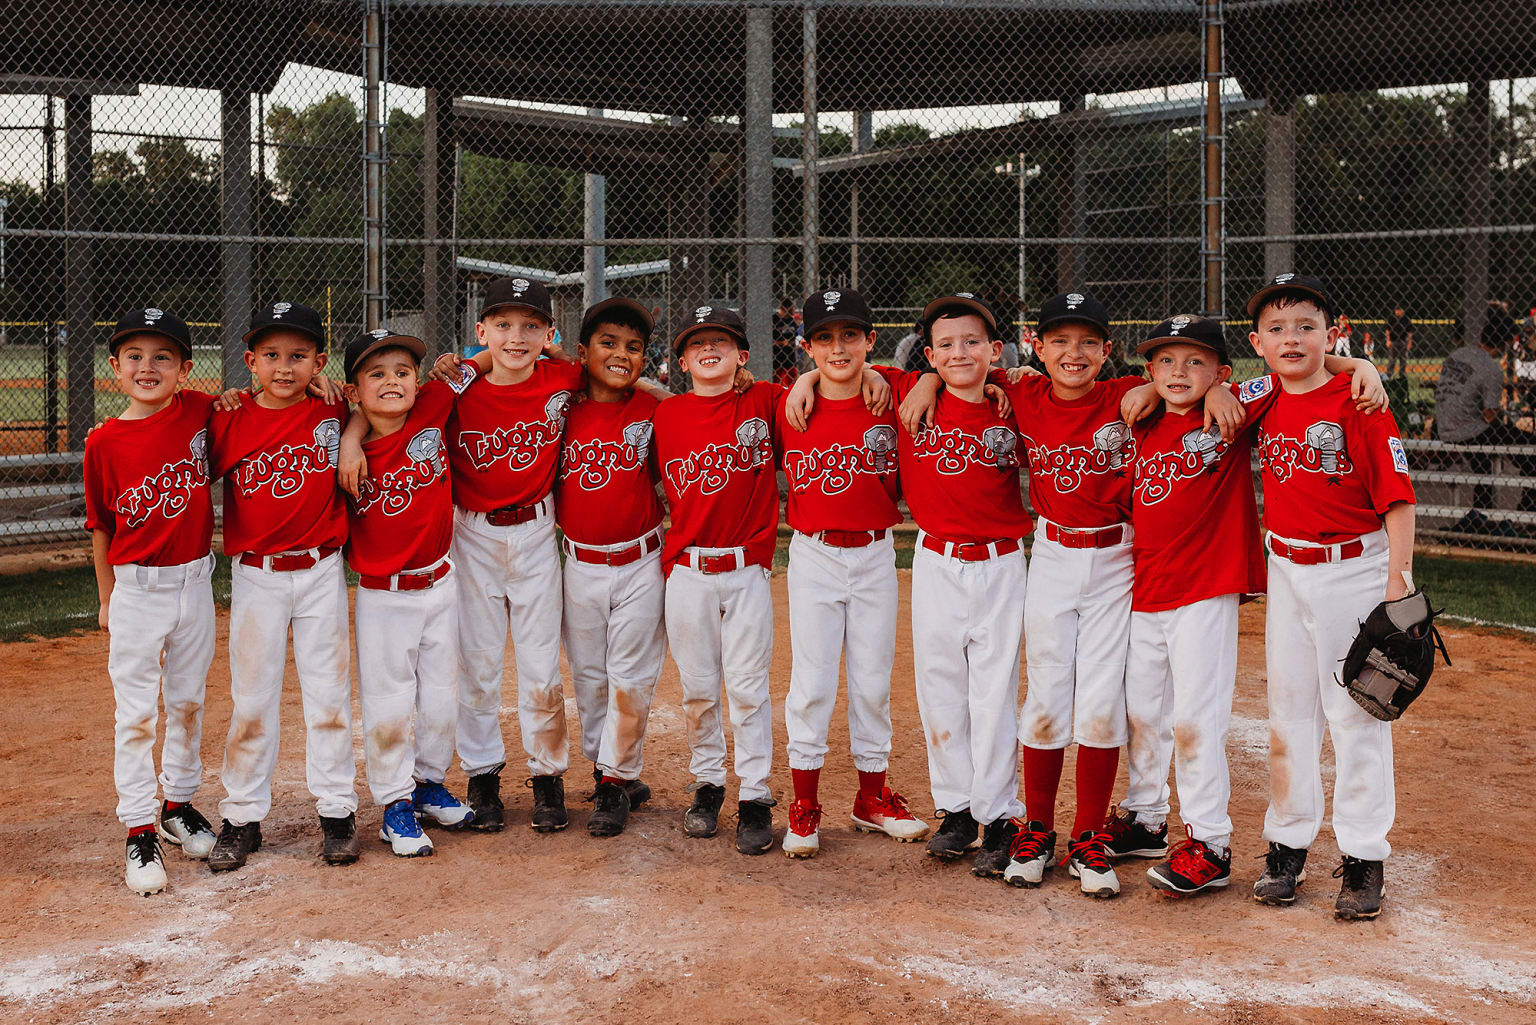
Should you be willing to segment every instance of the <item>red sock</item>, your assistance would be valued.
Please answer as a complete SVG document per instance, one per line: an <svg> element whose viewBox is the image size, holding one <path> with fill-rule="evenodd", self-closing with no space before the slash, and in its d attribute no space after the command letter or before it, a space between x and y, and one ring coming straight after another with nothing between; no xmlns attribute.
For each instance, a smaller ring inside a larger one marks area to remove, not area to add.
<svg viewBox="0 0 1536 1025"><path fill-rule="evenodd" d="M1024 779L1026 814L1028 820L1042 822L1046 831L1054 830L1054 811L1064 760L1064 749L1049 750L1023 746L1021 769Z"/></svg>
<svg viewBox="0 0 1536 1025"><path fill-rule="evenodd" d="M604 775L601 779L600 783L610 783L622 787L626 781L618 777L609 775Z"/></svg>
<svg viewBox="0 0 1536 1025"><path fill-rule="evenodd" d="M860 796L868 798L879 798L886 784L886 771L867 772L860 770L858 774L858 788Z"/></svg>
<svg viewBox="0 0 1536 1025"><path fill-rule="evenodd" d="M1073 829L1074 838L1086 831L1098 831L1106 819L1108 807L1113 791L1118 765L1119 748L1098 748L1079 745L1077 753L1076 772L1077 806Z"/></svg>
<svg viewBox="0 0 1536 1025"><path fill-rule="evenodd" d="M820 769L792 769L791 773L794 796L796 801L805 801L811 804L818 804L818 794Z"/></svg>
<svg viewBox="0 0 1536 1025"><path fill-rule="evenodd" d="M172 812L186 806L188 802L165 801L165 812Z"/></svg>
<svg viewBox="0 0 1536 1025"><path fill-rule="evenodd" d="M128 832L129 838L146 833L155 831L156 826L152 823L135 827L131 827Z"/></svg>

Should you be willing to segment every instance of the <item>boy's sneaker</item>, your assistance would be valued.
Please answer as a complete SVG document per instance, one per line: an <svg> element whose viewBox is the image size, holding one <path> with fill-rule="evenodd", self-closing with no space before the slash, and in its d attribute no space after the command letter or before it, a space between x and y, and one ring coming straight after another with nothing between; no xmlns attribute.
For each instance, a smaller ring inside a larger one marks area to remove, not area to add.
<svg viewBox="0 0 1536 1025"><path fill-rule="evenodd" d="M129 837L126 844L125 883L129 889L143 896L159 893L165 889L167 881L159 835L155 830L151 829Z"/></svg>
<svg viewBox="0 0 1536 1025"><path fill-rule="evenodd" d="M596 837L610 837L620 834L626 826L631 806L626 790L620 784L599 782L593 794L594 807L587 824L589 835Z"/></svg>
<svg viewBox="0 0 1536 1025"><path fill-rule="evenodd" d="M810 858L819 852L819 824L823 808L818 804L803 800L794 800L788 808L788 829L783 840L782 847L786 856L794 858Z"/></svg>
<svg viewBox="0 0 1536 1025"><path fill-rule="evenodd" d="M1160 858L1166 856L1169 850L1166 821L1154 830L1141 824L1136 814L1128 811L1117 812L1112 810L1101 831L1109 836L1108 845L1109 857L1115 860L1129 857L1150 858Z"/></svg>
<svg viewBox="0 0 1536 1025"><path fill-rule="evenodd" d="M1296 849L1271 841L1265 856L1265 870L1253 886L1254 899L1260 903L1273 906L1288 905L1294 902L1297 888L1306 880L1305 865L1308 853L1306 849Z"/></svg>
<svg viewBox="0 0 1536 1025"><path fill-rule="evenodd" d="M1336 901L1335 917L1344 920L1373 919L1379 915L1384 891L1383 861L1364 861L1344 854L1340 867L1333 872L1333 876L1342 880L1341 889Z"/></svg>
<svg viewBox="0 0 1536 1025"><path fill-rule="evenodd" d="M500 792L500 774L505 765L498 765L492 769L469 777L467 788L467 801L474 815L467 823L469 829L484 832L500 832L505 826L504 808Z"/></svg>
<svg viewBox="0 0 1536 1025"><path fill-rule="evenodd" d="M1109 858L1107 833L1086 830L1075 840L1069 842L1068 872L1079 879L1081 892L1092 897L1104 899L1114 898L1120 894L1120 885Z"/></svg>
<svg viewBox="0 0 1536 1025"><path fill-rule="evenodd" d="M250 854L259 849L262 842L260 823L254 822L236 826L226 819L222 821L219 835L207 859L210 870L215 872L234 870L244 866Z"/></svg>
<svg viewBox="0 0 1536 1025"><path fill-rule="evenodd" d="M332 817L320 816L319 821L323 839L322 858L327 864L349 864L357 861L360 855L360 838L357 833L354 813L343 817Z"/></svg>
<svg viewBox="0 0 1536 1025"><path fill-rule="evenodd" d="M771 847L774 839L772 826L771 801L747 800L738 803L737 849L740 853L748 855L759 855L767 852Z"/></svg>
<svg viewBox="0 0 1536 1025"><path fill-rule="evenodd" d="M723 786L696 782L693 786L694 796L691 805L685 814L684 823L684 831L687 836L694 838L706 838L715 836L718 828L718 817L724 800L725 790Z"/></svg>
<svg viewBox="0 0 1536 1025"><path fill-rule="evenodd" d="M1189 895L1208 889L1225 888L1230 882L1230 849L1225 855L1219 854L1204 842L1189 835L1188 839L1175 848L1169 861L1155 866L1147 872L1148 881L1154 887L1171 896L1178 897Z"/></svg>
<svg viewBox="0 0 1536 1025"><path fill-rule="evenodd" d="M531 826L536 832L546 833L564 830L570 821L565 807L563 777L554 775L541 775L529 778L525 785L533 790L534 800Z"/></svg>
<svg viewBox="0 0 1536 1025"><path fill-rule="evenodd" d="M972 874L984 878L1000 878L1010 862L1010 851L1018 829L1015 819L999 818L985 826L980 850L973 861Z"/></svg>
<svg viewBox="0 0 1536 1025"><path fill-rule="evenodd" d="M390 844L394 855L402 857L431 856L434 852L433 844L421 828L410 799L400 799L385 808L380 834L380 839Z"/></svg>
<svg viewBox="0 0 1536 1025"><path fill-rule="evenodd" d="M1057 864L1056 851L1057 834L1053 831L1046 831L1042 821L1029 821L1019 825L1009 851L1010 861L1003 875L1004 881L1012 886L1034 888L1040 885L1047 870Z"/></svg>
<svg viewBox="0 0 1536 1025"><path fill-rule="evenodd" d="M643 780L637 779L624 781L623 788L629 800L629 806L632 811L638 808L652 797L652 790Z"/></svg>
<svg viewBox="0 0 1536 1025"><path fill-rule="evenodd" d="M936 813L942 820L939 827L928 839L925 849L926 855L946 860L954 860L979 846L978 825L967 808L960 811L950 812L940 811Z"/></svg>
<svg viewBox="0 0 1536 1025"><path fill-rule="evenodd" d="M180 847L186 856L196 859L204 859L210 854L217 840L209 821L188 803L173 810L166 810L163 804L160 831L164 840Z"/></svg>
<svg viewBox="0 0 1536 1025"><path fill-rule="evenodd" d="M455 798L442 783L418 780L411 799L413 809L420 819L422 815L433 824L452 829L463 828L473 822L474 813L471 807Z"/></svg>
<svg viewBox="0 0 1536 1025"><path fill-rule="evenodd" d="M856 796L851 817L856 830L863 832L880 832L901 842L915 842L927 836L930 828L928 824L912 815L905 798L888 787L884 787L878 796L870 797L860 794Z"/></svg>

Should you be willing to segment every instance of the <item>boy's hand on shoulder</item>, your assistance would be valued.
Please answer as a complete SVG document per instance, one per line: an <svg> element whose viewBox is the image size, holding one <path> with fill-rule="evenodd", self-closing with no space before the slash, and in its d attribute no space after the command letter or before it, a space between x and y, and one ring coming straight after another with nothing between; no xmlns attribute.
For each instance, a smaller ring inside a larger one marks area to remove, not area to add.
<svg viewBox="0 0 1536 1025"><path fill-rule="evenodd" d="M733 390L738 394L745 394L756 383L756 379L746 367L737 367L733 380Z"/></svg>
<svg viewBox="0 0 1536 1025"><path fill-rule="evenodd" d="M1358 410L1369 413L1383 411L1389 409L1389 400L1379 371L1370 360L1352 359L1353 368L1351 372L1351 397L1354 401Z"/></svg>
<svg viewBox="0 0 1536 1025"><path fill-rule="evenodd" d="M1011 404L1004 389L995 384L988 383L984 387L984 395L993 403L998 417L1005 419L1011 416L1012 412Z"/></svg>
<svg viewBox="0 0 1536 1025"><path fill-rule="evenodd" d="M244 388L230 388L225 390L216 397L213 405L216 410L223 412L233 412L238 410L241 405L240 396L251 394L251 390L248 386Z"/></svg>
<svg viewBox="0 0 1536 1025"><path fill-rule="evenodd" d="M862 370L862 393L866 406L871 413L877 416L883 415L891 406L891 389L888 383L880 373L867 366Z"/></svg>
<svg viewBox="0 0 1536 1025"><path fill-rule="evenodd" d="M1205 396L1203 426L1207 430L1214 425L1219 427L1223 441L1229 443L1233 440L1246 417L1246 410L1237 399L1230 388L1218 383L1209 389Z"/></svg>
<svg viewBox="0 0 1536 1025"><path fill-rule="evenodd" d="M459 383L461 373L460 364L464 361L454 352L445 352L434 361L432 369L428 375L428 380L436 380L451 385Z"/></svg>
<svg viewBox="0 0 1536 1025"><path fill-rule="evenodd" d="M307 389L308 393L318 398L327 405L334 405L345 401L345 396L342 384L330 378L316 375L311 381Z"/></svg>
<svg viewBox="0 0 1536 1025"><path fill-rule="evenodd" d="M808 420L814 406L815 396L815 385L820 377L819 370L813 369L800 375L786 396L785 407L786 420L793 429L803 433L808 425Z"/></svg>
<svg viewBox="0 0 1536 1025"><path fill-rule="evenodd" d="M1133 425L1144 419L1160 406L1161 400L1152 384L1148 383L1129 389L1122 398L1120 409L1122 420L1128 425Z"/></svg>
<svg viewBox="0 0 1536 1025"><path fill-rule="evenodd" d="M942 386L942 381L936 373L928 373L921 376L912 386L898 411L898 418L908 433L914 437L922 431L925 422L930 419L936 406L938 396Z"/></svg>
<svg viewBox="0 0 1536 1025"><path fill-rule="evenodd" d="M1038 370L1028 365L1021 365L1004 371L1009 385L1016 385L1027 377L1036 377L1045 376Z"/></svg>
<svg viewBox="0 0 1536 1025"><path fill-rule="evenodd" d="M367 464L362 448L362 441L369 429L367 419L359 412L354 412L342 434L339 445L337 469L337 484L343 491L355 498L360 497L360 483L367 475Z"/></svg>

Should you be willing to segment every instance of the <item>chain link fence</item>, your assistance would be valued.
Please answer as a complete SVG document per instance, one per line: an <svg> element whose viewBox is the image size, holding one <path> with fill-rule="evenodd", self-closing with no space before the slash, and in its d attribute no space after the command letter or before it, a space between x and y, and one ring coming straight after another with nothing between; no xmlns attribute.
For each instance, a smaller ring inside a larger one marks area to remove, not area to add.
<svg viewBox="0 0 1536 1025"><path fill-rule="evenodd" d="M930 0L483 2L468 0L84 0L0 5L0 544L30 546L78 536L84 430L123 407L106 363L105 336L119 311L154 304L194 325L196 387L245 383L240 337L252 307L280 299L322 311L335 348L380 321L422 335L436 351L471 347L477 298L490 278L522 275L551 285L561 335L573 345L582 307L609 293L632 296L657 312L653 374L666 374L670 327L704 303L743 308L758 377L793 375L797 308L813 289L859 288L878 314L877 358L914 361L913 321L926 299L953 289L980 293L999 312L1010 362L1030 357L1032 310L1059 290L1092 290L1114 313L1121 343L1174 311L1227 315L1235 354L1248 351L1241 302L1266 277L1290 268L1322 276L1348 316L1345 345L1382 367L1416 466L1423 539L1512 552L1536 550L1536 436L1536 316L1536 22L1523 2L1317 2L1313 0ZM1495 401L1476 389L1492 361L1504 379ZM1259 371L1256 359L1238 359L1239 378Z"/></svg>

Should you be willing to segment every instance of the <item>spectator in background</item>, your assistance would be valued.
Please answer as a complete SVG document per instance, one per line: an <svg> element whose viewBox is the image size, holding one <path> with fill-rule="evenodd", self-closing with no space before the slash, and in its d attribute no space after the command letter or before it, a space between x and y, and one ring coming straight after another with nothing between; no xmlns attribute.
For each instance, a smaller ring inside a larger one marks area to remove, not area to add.
<svg viewBox="0 0 1536 1025"><path fill-rule="evenodd" d="M773 317L772 328L772 360L773 380L786 387L792 386L798 375L798 348L796 343L799 327L793 301L786 296L781 301Z"/></svg>
<svg viewBox="0 0 1536 1025"><path fill-rule="evenodd" d="M1338 317L1337 324L1339 333L1333 349L1333 354L1345 358L1350 358L1352 354L1351 326L1347 316L1342 314Z"/></svg>
<svg viewBox="0 0 1536 1025"><path fill-rule="evenodd" d="M1398 367L1399 376L1406 376L1407 357L1412 348L1414 337L1414 325L1402 306L1398 305L1394 309L1393 314L1385 320L1384 342L1387 353L1385 377L1392 377L1394 365Z"/></svg>
<svg viewBox="0 0 1536 1025"><path fill-rule="evenodd" d="M1023 327L1019 355L1021 364L1027 365L1034 359L1038 338L1033 328L1026 323Z"/></svg>
<svg viewBox="0 0 1536 1025"><path fill-rule="evenodd" d="M1375 347L1373 334L1368 330L1362 334L1362 347L1364 359L1373 360Z"/></svg>
<svg viewBox="0 0 1536 1025"><path fill-rule="evenodd" d="M911 331L901 339L896 348L892 365L906 372L928 369L929 365L923 352L924 347L922 323L916 323Z"/></svg>
<svg viewBox="0 0 1536 1025"><path fill-rule="evenodd" d="M1513 383L1510 404L1513 410L1529 412L1536 397L1536 307L1533 307L1521 325L1519 337L1511 352L1509 362Z"/></svg>
<svg viewBox="0 0 1536 1025"><path fill-rule="evenodd" d="M1443 443L1477 446L1536 446L1536 434L1521 430L1503 418L1500 408L1504 374L1499 360L1517 336L1517 325L1502 304L1489 304L1479 343L1464 343L1445 358L1436 390L1436 434ZM1493 508L1494 490L1491 484L1477 483L1474 487L1472 509L1450 529L1457 532L1512 535L1516 530L1507 523L1493 523L1478 510ZM1490 452L1470 452L1466 457L1470 474L1487 475L1492 467ZM1525 455L1513 457L1521 477L1536 477L1536 457ZM1519 504L1521 511L1536 511L1536 488L1523 488ZM1455 334L1460 337L1461 331L1458 323Z"/></svg>

